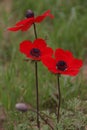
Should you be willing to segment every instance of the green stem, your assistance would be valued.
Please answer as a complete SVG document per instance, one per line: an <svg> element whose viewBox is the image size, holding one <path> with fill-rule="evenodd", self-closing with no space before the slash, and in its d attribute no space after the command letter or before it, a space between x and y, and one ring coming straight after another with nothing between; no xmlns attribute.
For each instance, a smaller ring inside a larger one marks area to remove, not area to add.
<svg viewBox="0 0 87 130"><path fill-rule="evenodd" d="M58 103L57 116L57 123L59 123L59 122L60 114L59 116L60 112L60 108L61 98L60 86L59 77L60 79L60 74L58 74L57 77L57 82L58 86L57 84L58 94Z"/></svg>
<svg viewBox="0 0 87 130"><path fill-rule="evenodd" d="M37 35L35 23L33 23L34 31L35 37L37 40Z"/></svg>
<svg viewBox="0 0 87 130"><path fill-rule="evenodd" d="M36 83L36 100L37 112L37 125L39 129L40 130L40 126L39 117L39 100L38 87L38 70L37 61L35 61L35 71ZM33 25L34 27L34 31L35 37L37 40L37 36L35 23Z"/></svg>
<svg viewBox="0 0 87 130"><path fill-rule="evenodd" d="M38 71L36 70L38 70L37 66L37 62L35 62L35 69L36 81L36 95L37 99L36 97L37 110L37 122L38 128L40 128L39 115L39 100L38 87Z"/></svg>

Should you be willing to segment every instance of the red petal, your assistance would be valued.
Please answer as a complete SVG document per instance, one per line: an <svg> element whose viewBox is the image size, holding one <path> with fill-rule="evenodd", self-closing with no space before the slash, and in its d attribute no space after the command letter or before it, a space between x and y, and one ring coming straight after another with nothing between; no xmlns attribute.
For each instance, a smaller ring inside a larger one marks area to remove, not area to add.
<svg viewBox="0 0 87 130"><path fill-rule="evenodd" d="M23 25L27 23L32 23L34 20L34 18L27 18L25 19L20 21L16 23L16 26Z"/></svg>
<svg viewBox="0 0 87 130"><path fill-rule="evenodd" d="M45 40L39 38L35 40L33 45L38 48L42 48L46 47L46 44Z"/></svg>
<svg viewBox="0 0 87 130"><path fill-rule="evenodd" d="M76 76L79 72L78 68L77 70L70 69L72 70L67 70L64 72L63 70L63 74L72 76Z"/></svg>
<svg viewBox="0 0 87 130"><path fill-rule="evenodd" d="M46 13L45 11L43 15L45 16L49 16L50 18L54 18L54 17L50 12L50 10L47 10Z"/></svg>
<svg viewBox="0 0 87 130"><path fill-rule="evenodd" d="M56 49L54 54L55 56L55 58L60 57L62 55L63 58L65 55L64 50L60 48L59 48L57 49Z"/></svg>
<svg viewBox="0 0 87 130"><path fill-rule="evenodd" d="M18 26L26 24L26 21L27 23L28 19L23 19L25 20L18 21L16 24L16 26Z"/></svg>
<svg viewBox="0 0 87 130"><path fill-rule="evenodd" d="M48 68L49 70L50 71L56 74L60 74L64 75L75 76L79 73L79 70L73 71L75 70L64 71L60 71L55 68Z"/></svg>
<svg viewBox="0 0 87 130"><path fill-rule="evenodd" d="M56 58L56 62L59 61L65 61L69 67L73 59L73 56L71 52L70 51L66 51L62 49L58 48L60 49L56 49L55 52L55 54L54 54Z"/></svg>
<svg viewBox="0 0 87 130"><path fill-rule="evenodd" d="M56 67L49 67L48 70L56 74L61 74L65 75L76 76L78 74L79 70L71 70L61 71L56 69Z"/></svg>
<svg viewBox="0 0 87 130"><path fill-rule="evenodd" d="M55 52L55 57L57 58L58 57L65 58L72 59L73 57L72 53L70 51L66 51L60 48L58 49L56 49Z"/></svg>
<svg viewBox="0 0 87 130"><path fill-rule="evenodd" d="M54 59L52 57L48 56L44 56L43 58L42 56L42 63L48 68L55 68L56 63Z"/></svg>
<svg viewBox="0 0 87 130"><path fill-rule="evenodd" d="M52 48L48 47L44 48L43 48L42 52L42 56L46 56L44 55L48 56L46 55L52 56L53 55L53 51Z"/></svg>
<svg viewBox="0 0 87 130"><path fill-rule="evenodd" d="M40 23L38 22L42 22L45 18L49 16L51 18L55 17L51 14L50 15L50 10L47 11L43 14L41 16L37 16L35 19L35 22Z"/></svg>
<svg viewBox="0 0 87 130"><path fill-rule="evenodd" d="M15 26L11 28L8 28L9 31L16 31L21 30L22 26Z"/></svg>
<svg viewBox="0 0 87 130"><path fill-rule="evenodd" d="M31 27L32 23L27 23L29 24L24 25L21 30L22 31L26 31Z"/></svg>
<svg viewBox="0 0 87 130"><path fill-rule="evenodd" d="M29 58L33 60L40 61L41 59L41 57L35 57L29 54L25 55L28 57L26 58Z"/></svg>
<svg viewBox="0 0 87 130"><path fill-rule="evenodd" d="M24 54L28 55L30 50L32 47L32 42L30 41L26 41L28 40L24 41L21 43L20 44L20 52L24 53Z"/></svg>
<svg viewBox="0 0 87 130"><path fill-rule="evenodd" d="M19 31L17 30L25 31L30 28L34 21L34 18L28 18L30 19L25 19L21 21L17 22L15 26L11 28L8 28L8 30L13 31Z"/></svg>
<svg viewBox="0 0 87 130"><path fill-rule="evenodd" d="M78 68L82 67L83 63L82 60L78 59L73 59L71 66L73 69L80 69Z"/></svg>
<svg viewBox="0 0 87 130"><path fill-rule="evenodd" d="M42 22L45 18L47 16L39 16L35 18L35 22L38 23Z"/></svg>

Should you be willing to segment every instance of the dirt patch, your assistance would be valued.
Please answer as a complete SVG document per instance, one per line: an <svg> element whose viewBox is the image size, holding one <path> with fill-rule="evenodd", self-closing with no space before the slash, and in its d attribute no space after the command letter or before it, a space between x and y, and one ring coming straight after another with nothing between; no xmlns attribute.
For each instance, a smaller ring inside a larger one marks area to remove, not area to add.
<svg viewBox="0 0 87 130"><path fill-rule="evenodd" d="M86 80L87 78L87 65L86 63L83 67L83 75Z"/></svg>
<svg viewBox="0 0 87 130"><path fill-rule="evenodd" d="M85 78L87 81L87 60L85 60L82 71L83 71L84 80Z"/></svg>
<svg viewBox="0 0 87 130"><path fill-rule="evenodd" d="M0 108L0 130L4 130L3 126L5 121L6 121L6 115L5 110L1 105Z"/></svg>

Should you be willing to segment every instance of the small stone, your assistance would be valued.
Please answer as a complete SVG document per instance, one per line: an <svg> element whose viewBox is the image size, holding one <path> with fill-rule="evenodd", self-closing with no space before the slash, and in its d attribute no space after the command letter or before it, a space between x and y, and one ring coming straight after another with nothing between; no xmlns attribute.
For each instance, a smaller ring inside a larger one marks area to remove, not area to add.
<svg viewBox="0 0 87 130"><path fill-rule="evenodd" d="M17 103L15 106L15 108L19 111L24 112L28 111L28 106L24 103Z"/></svg>

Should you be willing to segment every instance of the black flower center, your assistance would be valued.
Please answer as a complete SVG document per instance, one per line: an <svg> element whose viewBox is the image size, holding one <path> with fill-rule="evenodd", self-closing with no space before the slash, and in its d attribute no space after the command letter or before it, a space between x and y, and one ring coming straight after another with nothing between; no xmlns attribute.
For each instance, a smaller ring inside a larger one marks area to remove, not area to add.
<svg viewBox="0 0 87 130"><path fill-rule="evenodd" d="M34 12L31 10L27 10L26 14L26 18L30 18L34 17Z"/></svg>
<svg viewBox="0 0 87 130"><path fill-rule="evenodd" d="M35 57L37 57L41 56L41 53L39 49L35 48L33 48L30 52L31 55Z"/></svg>
<svg viewBox="0 0 87 130"><path fill-rule="evenodd" d="M56 68L62 71L65 71L67 69L67 65L65 61L58 61L56 65Z"/></svg>

